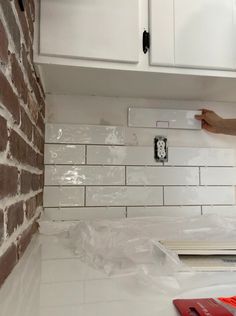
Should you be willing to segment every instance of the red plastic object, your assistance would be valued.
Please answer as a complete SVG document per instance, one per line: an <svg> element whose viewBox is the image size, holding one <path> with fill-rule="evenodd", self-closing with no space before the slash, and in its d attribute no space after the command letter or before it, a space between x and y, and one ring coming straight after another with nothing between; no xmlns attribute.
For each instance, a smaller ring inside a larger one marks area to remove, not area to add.
<svg viewBox="0 0 236 316"><path fill-rule="evenodd" d="M207 299L177 299L173 301L174 304L182 316L232 316L233 314L229 312L226 308L218 304L214 299L210 298L205 298Z"/></svg>

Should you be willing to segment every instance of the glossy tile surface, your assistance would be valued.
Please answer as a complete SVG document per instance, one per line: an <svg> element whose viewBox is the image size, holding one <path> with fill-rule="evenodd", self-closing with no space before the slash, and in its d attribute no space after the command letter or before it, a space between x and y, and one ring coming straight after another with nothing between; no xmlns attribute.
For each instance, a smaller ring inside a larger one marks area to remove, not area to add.
<svg viewBox="0 0 236 316"><path fill-rule="evenodd" d="M125 184L125 168L117 166L84 166L61 166L45 166L45 185L106 185L121 185Z"/></svg>
<svg viewBox="0 0 236 316"><path fill-rule="evenodd" d="M85 146L79 145L73 145L53 144L46 144L45 147L44 163L47 164L84 164L85 162Z"/></svg>
<svg viewBox="0 0 236 316"><path fill-rule="evenodd" d="M119 277L113 278L109 277L99 270L95 270L79 260L57 237L51 236L41 236L40 241L34 240L17 266L11 275L0 290L0 316L92 316L128 316L132 315L143 316L154 316L158 315L173 316L178 316L178 315L172 303L173 298L172 294L160 295L150 283L145 284L133 276ZM186 298L230 296L234 295L236 291L235 283L236 279L235 274L228 272L214 276L214 282L221 285L201 288L196 283L195 290L189 291L178 296ZM206 276L211 283L208 273Z"/></svg>
<svg viewBox="0 0 236 316"><path fill-rule="evenodd" d="M87 190L86 201L86 205L91 206L104 206L108 205L113 206L124 206L129 205L127 206L144 205L163 205L163 188L157 187L131 187L125 186L127 187L88 187Z"/></svg>
<svg viewBox="0 0 236 316"><path fill-rule="evenodd" d="M201 184L204 185L236 185L236 168L226 168L222 167L220 168L201 168L200 170L201 180Z"/></svg>
<svg viewBox="0 0 236 316"><path fill-rule="evenodd" d="M225 148L208 148L176 147L169 147L169 155L168 162L164 165L183 166L235 166L235 161L234 150Z"/></svg>
<svg viewBox="0 0 236 316"><path fill-rule="evenodd" d="M60 208L46 208L44 209L46 217L51 220L64 221L85 220L102 219L121 218L125 218L126 212L126 211L125 207L79 207L81 208L73 207L68 208L62 207Z"/></svg>
<svg viewBox="0 0 236 316"><path fill-rule="evenodd" d="M152 167L128 167L126 172L127 176L127 184L130 185L199 185L199 168L193 168L183 167L185 168L177 167L160 167L156 168Z"/></svg>
<svg viewBox="0 0 236 316"><path fill-rule="evenodd" d="M164 196L165 196L164 200L166 205L199 205L203 204L208 205L214 205L235 204L235 194L234 187L211 187L204 186L200 187L164 187Z"/></svg>
<svg viewBox="0 0 236 316"><path fill-rule="evenodd" d="M162 206L157 207L128 207L127 210L127 216L130 217L134 217L153 216L181 216L196 216L201 215L201 207L199 206Z"/></svg>
<svg viewBox="0 0 236 316"><path fill-rule="evenodd" d="M192 129L201 130L201 123L195 119L194 115L202 113L199 111L177 110L173 109L169 109L139 108L129 108L129 120L128 125L132 127L150 127L154 128L187 129Z"/></svg>
<svg viewBox="0 0 236 316"><path fill-rule="evenodd" d="M59 124L47 124L45 132L45 143L53 143L86 144L109 144L120 145L124 144L124 127L103 126L93 125Z"/></svg>
<svg viewBox="0 0 236 316"><path fill-rule="evenodd" d="M146 146L147 147L142 146L138 147L134 146L88 146L87 151L87 164L96 164L119 165L161 165L161 163L157 163L154 158L154 147Z"/></svg>
<svg viewBox="0 0 236 316"><path fill-rule="evenodd" d="M213 214L217 214L222 216L235 217L236 215L236 206L204 206L203 205L202 210L203 215Z"/></svg>
<svg viewBox="0 0 236 316"><path fill-rule="evenodd" d="M56 207L77 206L83 206L84 204L84 188L82 187L67 187L59 186L61 187L55 186L45 186L44 189L44 207Z"/></svg>

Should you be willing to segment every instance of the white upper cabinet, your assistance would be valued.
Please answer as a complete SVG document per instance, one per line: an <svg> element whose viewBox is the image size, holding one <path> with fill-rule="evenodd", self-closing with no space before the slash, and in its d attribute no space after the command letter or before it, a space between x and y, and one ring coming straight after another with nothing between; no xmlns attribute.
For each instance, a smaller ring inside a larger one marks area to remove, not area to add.
<svg viewBox="0 0 236 316"><path fill-rule="evenodd" d="M40 21L40 49L39 53L43 55L96 60L114 61L132 63L138 63L141 44L140 45L139 26L139 0L41 0Z"/></svg>
<svg viewBox="0 0 236 316"><path fill-rule="evenodd" d="M150 0L151 55L150 61L151 65L157 65L162 66L167 65L178 67L207 69L236 70L236 37L235 14L235 0Z"/></svg>

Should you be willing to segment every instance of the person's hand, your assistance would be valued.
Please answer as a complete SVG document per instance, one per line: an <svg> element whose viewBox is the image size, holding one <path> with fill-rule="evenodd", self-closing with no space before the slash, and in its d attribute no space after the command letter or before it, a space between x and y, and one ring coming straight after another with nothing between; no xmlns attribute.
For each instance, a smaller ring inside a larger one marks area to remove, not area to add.
<svg viewBox="0 0 236 316"><path fill-rule="evenodd" d="M213 111L205 109L203 109L201 115L197 115L194 117L198 120L202 121L202 128L210 132L215 133L224 133L224 119L219 116Z"/></svg>

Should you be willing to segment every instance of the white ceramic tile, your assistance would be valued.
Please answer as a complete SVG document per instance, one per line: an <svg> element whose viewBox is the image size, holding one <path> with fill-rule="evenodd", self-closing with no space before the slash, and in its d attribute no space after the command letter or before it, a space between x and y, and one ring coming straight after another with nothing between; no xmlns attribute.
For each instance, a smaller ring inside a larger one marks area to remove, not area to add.
<svg viewBox="0 0 236 316"><path fill-rule="evenodd" d="M65 221L88 220L97 219L104 219L123 218L125 217L126 211L124 207L90 207L86 207L82 208L45 208L44 211L47 218L51 220L58 221L62 220Z"/></svg>
<svg viewBox="0 0 236 316"><path fill-rule="evenodd" d="M199 205L203 204L208 205L227 205L235 203L235 193L233 187L211 187L204 186L200 187L164 187L164 197L165 205Z"/></svg>
<svg viewBox="0 0 236 316"><path fill-rule="evenodd" d="M40 235L40 240L42 245L41 250L42 248L42 260L56 259L75 258L76 258L76 256L71 249L67 247L68 246L63 243L62 243L60 238L57 237L59 236L52 236Z"/></svg>
<svg viewBox="0 0 236 316"><path fill-rule="evenodd" d="M226 168L222 167L218 168L210 167L212 168L208 168L204 167L206 168L201 168L201 184L204 185L236 185L236 168L230 167L232 168Z"/></svg>
<svg viewBox="0 0 236 316"><path fill-rule="evenodd" d="M45 148L44 163L47 164L84 164L85 162L85 146L81 145L70 145L58 144L60 145L54 144L45 144Z"/></svg>
<svg viewBox="0 0 236 316"><path fill-rule="evenodd" d="M132 301L143 301L147 300L151 301L153 299L157 299L157 293L152 287L148 286L144 287L142 282L137 281L137 277L133 276L127 276L123 277L111 278L103 280L93 280L85 282L85 302L87 303L104 302L108 303L108 302L125 300Z"/></svg>
<svg viewBox="0 0 236 316"><path fill-rule="evenodd" d="M127 184L130 185L199 185L199 169L192 167L193 168L187 167L131 167L127 167Z"/></svg>
<svg viewBox="0 0 236 316"><path fill-rule="evenodd" d="M120 145L124 144L124 128L122 127L107 126L91 125L84 125L62 124L47 124L45 134L45 142L48 143L55 143L55 144L59 143L82 144L107 144Z"/></svg>
<svg viewBox="0 0 236 316"><path fill-rule="evenodd" d="M167 305L168 303L167 299L162 296L158 296L158 303L156 298L155 300L154 298L142 299L134 297L132 300L125 300L101 302L86 304L84 305L83 316L111 316L109 315L118 316L128 316L132 315L139 316L156 316L162 314L166 316L176 316L175 310L173 305ZM80 314L76 314L72 316L76 316ZM167 306L165 307L163 311L163 306Z"/></svg>
<svg viewBox="0 0 236 316"><path fill-rule="evenodd" d="M75 259L71 259L51 260L46 260L42 261L41 270L41 282L44 283L57 283L64 282L79 281L84 280L86 279L87 271L87 264L83 263L79 258Z"/></svg>
<svg viewBox="0 0 236 316"><path fill-rule="evenodd" d="M197 121L194 116L202 113L199 111L180 110L172 109L160 109L148 108L150 109L144 108L129 108L129 126L134 127L145 127L160 128L183 129L194 129L201 130L201 122Z"/></svg>
<svg viewBox="0 0 236 316"><path fill-rule="evenodd" d="M97 164L120 165L161 165L161 163L157 163L154 158L154 146L150 147L122 146L88 146L87 151L87 164Z"/></svg>
<svg viewBox="0 0 236 316"><path fill-rule="evenodd" d="M124 167L94 166L45 166L45 185L121 185L125 183L125 171Z"/></svg>
<svg viewBox="0 0 236 316"><path fill-rule="evenodd" d="M223 216L230 216L228 217L234 216L232 217L236 216L236 206L234 205L232 206L203 206L202 211L203 211L203 215L214 214L220 215Z"/></svg>
<svg viewBox="0 0 236 316"><path fill-rule="evenodd" d="M85 284L85 302L88 303L100 302L104 301L108 302L109 301L128 300L134 298L134 294L128 290L129 289L124 286L125 285L126 279L117 279L113 278L113 279L100 280L96 280L86 281Z"/></svg>
<svg viewBox="0 0 236 316"><path fill-rule="evenodd" d="M169 147L169 153L168 162L164 165L187 166L232 166L235 164L234 151L233 149L221 148L207 148L175 147Z"/></svg>
<svg viewBox="0 0 236 316"><path fill-rule="evenodd" d="M40 304L42 307L51 306L60 306L73 305L77 305L84 302L84 286L83 281L81 281L76 282L70 282L45 284L41 284L40 295Z"/></svg>
<svg viewBox="0 0 236 316"><path fill-rule="evenodd" d="M128 217L135 217L156 216L165 216L169 217L174 216L174 217L191 216L196 216L201 215L201 207L199 206L166 206L162 207L128 207L127 209L127 213Z"/></svg>
<svg viewBox="0 0 236 316"><path fill-rule="evenodd" d="M49 187L45 186L44 189L44 207L52 207L79 206L83 206L84 204L84 188L82 187Z"/></svg>
<svg viewBox="0 0 236 316"><path fill-rule="evenodd" d="M75 306L69 306L51 307L41 307L40 310L40 315L36 315L39 316L77 316L79 315L88 316L86 315L85 314L85 305L79 305ZM90 316L93 316L93 314L88 315ZM95 313L94 316L96 315Z"/></svg>
<svg viewBox="0 0 236 316"><path fill-rule="evenodd" d="M86 206L104 206L108 205L113 206L124 206L128 205L132 206L147 205L163 205L163 188L159 187L88 187L86 191Z"/></svg>

